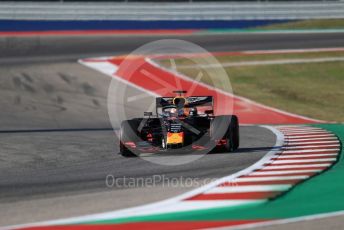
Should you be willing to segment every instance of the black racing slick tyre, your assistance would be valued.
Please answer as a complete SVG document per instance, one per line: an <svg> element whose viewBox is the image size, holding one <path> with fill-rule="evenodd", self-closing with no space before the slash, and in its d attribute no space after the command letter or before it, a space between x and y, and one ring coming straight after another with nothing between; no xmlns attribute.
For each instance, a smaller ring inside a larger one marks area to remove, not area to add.
<svg viewBox="0 0 344 230"><path fill-rule="evenodd" d="M215 146L214 150L212 151L221 152L232 152L236 150L239 146L239 128L238 119L236 116L232 115L224 115L222 116L218 116L213 120L212 121L210 125L210 132L211 138L213 141L217 141L223 139L225 140L225 144L224 144L220 146Z"/></svg>
<svg viewBox="0 0 344 230"><path fill-rule="evenodd" d="M231 131L233 147L233 150L237 150L238 149L240 144L239 127L239 121L237 116L233 115L231 119L231 125L232 131Z"/></svg>
<svg viewBox="0 0 344 230"><path fill-rule="evenodd" d="M135 157L136 155L130 149L126 147L125 143L127 142L131 142L136 143L138 142L137 130L139 126L140 122L136 120L126 120L121 123L120 136L120 154L125 157Z"/></svg>

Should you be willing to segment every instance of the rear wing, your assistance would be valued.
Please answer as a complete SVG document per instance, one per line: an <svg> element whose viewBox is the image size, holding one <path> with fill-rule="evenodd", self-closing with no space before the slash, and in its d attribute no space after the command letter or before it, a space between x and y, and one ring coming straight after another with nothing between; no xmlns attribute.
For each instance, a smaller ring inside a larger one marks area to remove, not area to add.
<svg viewBox="0 0 344 230"><path fill-rule="evenodd" d="M200 107L204 107L209 109L213 109L213 97L211 96L192 96L190 97L185 97L186 102L184 107L187 108ZM158 110L160 109L167 106L172 106L174 105L173 100L176 97L160 97L156 98L156 107L157 115L160 111Z"/></svg>

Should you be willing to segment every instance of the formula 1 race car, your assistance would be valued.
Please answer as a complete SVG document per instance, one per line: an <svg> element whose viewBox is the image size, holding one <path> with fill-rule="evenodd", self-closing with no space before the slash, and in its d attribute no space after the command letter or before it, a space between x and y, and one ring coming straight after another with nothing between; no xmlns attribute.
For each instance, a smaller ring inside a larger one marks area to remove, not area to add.
<svg viewBox="0 0 344 230"><path fill-rule="evenodd" d="M214 116L213 96L198 96L184 97L185 91L173 91L178 95L174 97L160 97L156 98L156 113L154 116L152 112L144 112L144 117L126 120L121 123L120 134L120 153L124 156L133 156L138 155L143 152L154 152L175 151L205 150L208 152L212 151L231 152L235 150L239 147L239 127L237 115L226 115Z"/></svg>

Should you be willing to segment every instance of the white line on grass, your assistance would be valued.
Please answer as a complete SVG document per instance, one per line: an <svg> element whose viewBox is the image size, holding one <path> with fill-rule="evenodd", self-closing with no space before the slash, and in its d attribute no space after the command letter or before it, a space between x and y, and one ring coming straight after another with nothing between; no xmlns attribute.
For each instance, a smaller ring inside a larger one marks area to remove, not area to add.
<svg viewBox="0 0 344 230"><path fill-rule="evenodd" d="M204 68L211 68L226 67L230 67L251 66L267 65L286 64L293 64L310 63L331 62L344 61L344 57L327 57L323 58L303 58L287 59L273 60L255 61L251 61L231 62L223 62L220 64L197 65L179 65L178 68L182 69L199 67Z"/></svg>

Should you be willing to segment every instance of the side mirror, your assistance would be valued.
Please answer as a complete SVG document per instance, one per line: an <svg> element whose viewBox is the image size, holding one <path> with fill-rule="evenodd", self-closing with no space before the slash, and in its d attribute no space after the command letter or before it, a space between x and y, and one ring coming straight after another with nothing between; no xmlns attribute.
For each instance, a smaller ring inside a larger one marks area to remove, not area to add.
<svg viewBox="0 0 344 230"><path fill-rule="evenodd" d="M212 110L205 110L205 114L209 115L214 113L214 111Z"/></svg>
<svg viewBox="0 0 344 230"><path fill-rule="evenodd" d="M151 112L144 112L144 116L148 116L149 117L153 115L153 113Z"/></svg>

